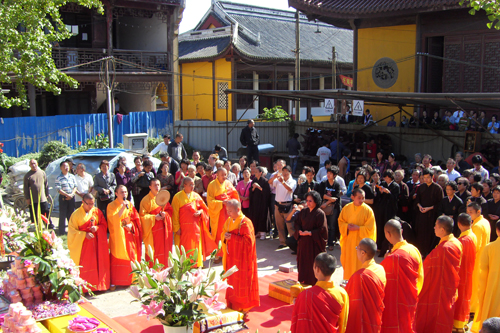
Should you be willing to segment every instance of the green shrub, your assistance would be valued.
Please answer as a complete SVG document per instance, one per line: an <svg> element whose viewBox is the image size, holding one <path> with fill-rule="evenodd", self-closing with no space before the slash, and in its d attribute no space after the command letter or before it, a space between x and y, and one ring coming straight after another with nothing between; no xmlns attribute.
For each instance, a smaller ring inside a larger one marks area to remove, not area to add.
<svg viewBox="0 0 500 333"><path fill-rule="evenodd" d="M0 166L4 171L4 173L7 173L9 167L20 161L26 160L27 159L29 160L34 159L38 161L41 155L41 153L37 152L39 153L31 153L17 157L13 157L9 156L4 153L0 154Z"/></svg>
<svg viewBox="0 0 500 333"><path fill-rule="evenodd" d="M285 121L290 120L290 116L289 116L287 111L286 111L280 106L276 106L270 109L266 108L263 109L264 113L260 114L256 117L265 121L274 122L281 122Z"/></svg>
<svg viewBox="0 0 500 333"><path fill-rule="evenodd" d="M105 135L103 134L105 133L98 133L96 137L87 140L83 145L79 145L78 150L78 151L83 152L81 151L86 151L89 149L98 149L109 148L109 137ZM80 141L79 144L81 143Z"/></svg>
<svg viewBox="0 0 500 333"><path fill-rule="evenodd" d="M50 141L44 145L39 160L38 160L40 168L44 169L52 162L64 156L70 155L73 151L67 145L61 142L57 141Z"/></svg>
<svg viewBox="0 0 500 333"><path fill-rule="evenodd" d="M158 145L162 142L163 142L163 138L159 136L156 138L148 138L147 142L148 144L148 152L150 152ZM154 157L160 158L159 157L159 153L157 153Z"/></svg>

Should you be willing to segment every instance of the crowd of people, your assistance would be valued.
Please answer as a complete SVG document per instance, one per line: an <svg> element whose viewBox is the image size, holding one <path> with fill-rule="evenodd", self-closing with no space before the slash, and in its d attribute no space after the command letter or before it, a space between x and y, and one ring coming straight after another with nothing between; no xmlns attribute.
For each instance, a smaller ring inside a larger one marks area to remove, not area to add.
<svg viewBox="0 0 500 333"><path fill-rule="evenodd" d="M279 238L279 249L289 248L297 257L298 283L315 287L307 289L301 287L293 315L292 332L303 332L306 328L317 331L312 325L342 332L463 332L469 321L473 319L472 332L491 324L486 319L500 315L499 295L496 287L500 279L495 259L500 253L497 237L500 232L500 174L485 169L480 155L472 157L472 166L468 165L461 153L447 160L446 170L432 164L432 156L416 154L410 170L410 179L405 183L405 172L392 153L386 161L383 151L377 151L372 161L366 160L351 173L350 152L346 149L331 154L334 144L325 144L318 156L324 159L317 175L313 166L304 166L298 180L294 180L292 167L281 159L274 162L272 172L259 165L258 156L251 147L252 159L242 155L234 165L228 160L226 148L217 145L204 163L196 150L188 160L182 142L182 135L177 134L172 148L168 137L157 149L162 161L156 171L149 154L134 159L134 165L130 170L125 158L120 158L113 172L105 159L100 164L100 172L91 179L80 162L73 171L73 162L70 158L60 163L61 172L54 185L59 192L60 215L58 233L65 234L68 220L68 244L72 258L81 268L81 276L98 290L132 284L130 262L142 258L142 243L154 249L154 259L165 265L173 244L185 246L186 250L198 249L197 267L202 267L204 259L222 243L216 261L226 268L235 265L241 270L228 281L235 288L226 294L229 307L244 312L259 304L257 273L256 240ZM46 213L47 179L33 159L30 164L32 170L25 177L26 200L39 200L42 214ZM343 268L344 290L335 285L329 280L336 267L336 259L329 254L338 243L341 250L340 262ZM249 134L241 140L259 139L249 121ZM375 263L374 256L385 257L380 265Z"/></svg>

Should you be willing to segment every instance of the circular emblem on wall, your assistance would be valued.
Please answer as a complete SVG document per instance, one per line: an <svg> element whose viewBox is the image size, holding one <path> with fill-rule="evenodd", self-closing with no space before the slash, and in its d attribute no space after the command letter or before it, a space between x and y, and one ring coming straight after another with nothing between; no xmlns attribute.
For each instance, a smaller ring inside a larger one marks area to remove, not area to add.
<svg viewBox="0 0 500 333"><path fill-rule="evenodd" d="M398 78L398 68L397 64L392 58L385 57L378 60L375 64L372 70L372 76L373 80L378 87L385 89L392 87L396 82Z"/></svg>

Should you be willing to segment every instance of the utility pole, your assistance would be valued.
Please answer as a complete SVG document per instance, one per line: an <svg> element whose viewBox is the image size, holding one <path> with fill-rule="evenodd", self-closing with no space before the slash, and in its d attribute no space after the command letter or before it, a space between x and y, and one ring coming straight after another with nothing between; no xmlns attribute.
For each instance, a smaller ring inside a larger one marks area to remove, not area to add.
<svg viewBox="0 0 500 333"><path fill-rule="evenodd" d="M111 84L109 76L109 63L110 59L107 59L106 62L105 72L106 82L105 82L107 97L107 105L108 123L109 148L114 148L113 117L113 108L111 96L111 88L110 86Z"/></svg>
<svg viewBox="0 0 500 333"><path fill-rule="evenodd" d="M337 88L336 81L336 50L334 45L332 48L332 89L336 89ZM337 151L336 155L337 163L338 165L339 159L338 160L340 145L340 116L338 111L336 116L337 120ZM342 103L340 103L340 114L342 111Z"/></svg>
<svg viewBox="0 0 500 333"><path fill-rule="evenodd" d="M296 91L300 91L300 15L298 9L296 12L296 48L295 53L296 57L295 64L295 89ZM300 121L300 100L296 100L295 105L295 111L296 121Z"/></svg>

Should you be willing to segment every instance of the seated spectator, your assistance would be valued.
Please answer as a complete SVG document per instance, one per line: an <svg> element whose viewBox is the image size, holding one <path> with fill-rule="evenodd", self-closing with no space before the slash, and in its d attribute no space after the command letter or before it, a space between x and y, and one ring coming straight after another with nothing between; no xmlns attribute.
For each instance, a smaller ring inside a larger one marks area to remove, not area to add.
<svg viewBox="0 0 500 333"><path fill-rule="evenodd" d="M489 172L482 166L483 160L481 156L482 155L476 155L472 158L473 168L474 166L474 171L479 172L481 175L482 179L489 179Z"/></svg>
<svg viewBox="0 0 500 333"><path fill-rule="evenodd" d="M481 111L478 120L478 129L480 132L484 132L488 125L488 121L487 121L485 112L483 111Z"/></svg>
<svg viewBox="0 0 500 333"><path fill-rule="evenodd" d="M447 123L451 123L451 112L448 110L446 110L445 113L445 117L443 117L443 122Z"/></svg>
<svg viewBox="0 0 500 333"><path fill-rule="evenodd" d="M432 125L440 125L441 123L441 118L439 116L439 112L437 111L435 111L432 119L431 122Z"/></svg>
<svg viewBox="0 0 500 333"><path fill-rule="evenodd" d="M391 115L390 118L389 122L387 123L387 127L396 127L396 121L393 119L395 119L393 115Z"/></svg>
<svg viewBox="0 0 500 333"><path fill-rule="evenodd" d="M477 131L478 130L477 115L477 114L474 110L470 111L470 117L469 115L470 123L469 130L473 131Z"/></svg>
<svg viewBox="0 0 500 333"><path fill-rule="evenodd" d="M369 109L366 109L364 118L363 119L363 123L365 126L370 125L373 123L374 123L373 116L371 114Z"/></svg>
<svg viewBox="0 0 500 333"><path fill-rule="evenodd" d="M409 122L406 116L403 115L402 118L400 125L400 127L407 128L409 127Z"/></svg>
<svg viewBox="0 0 500 333"><path fill-rule="evenodd" d="M459 120L457 125L459 131L466 131L470 126L470 120L465 113L462 112L462 116Z"/></svg>
<svg viewBox="0 0 500 333"><path fill-rule="evenodd" d="M409 122L409 126L410 128L414 128L419 127L418 120L418 115L417 111L414 111L413 115L410 119Z"/></svg>
<svg viewBox="0 0 500 333"><path fill-rule="evenodd" d="M487 129L490 133L495 134L499 133L498 132L499 124L497 121L497 116L495 115L493 115L490 122L489 121Z"/></svg>
<svg viewBox="0 0 500 333"><path fill-rule="evenodd" d="M227 159L228 157L226 148L222 147L221 145L217 144L214 148L212 152L212 154L216 154L218 155L218 159Z"/></svg>
<svg viewBox="0 0 500 333"><path fill-rule="evenodd" d="M420 120L421 125L425 124L427 125L431 124L431 118L428 116L427 111L424 110L422 113L422 117L421 115ZM421 126L424 127L426 126Z"/></svg>

